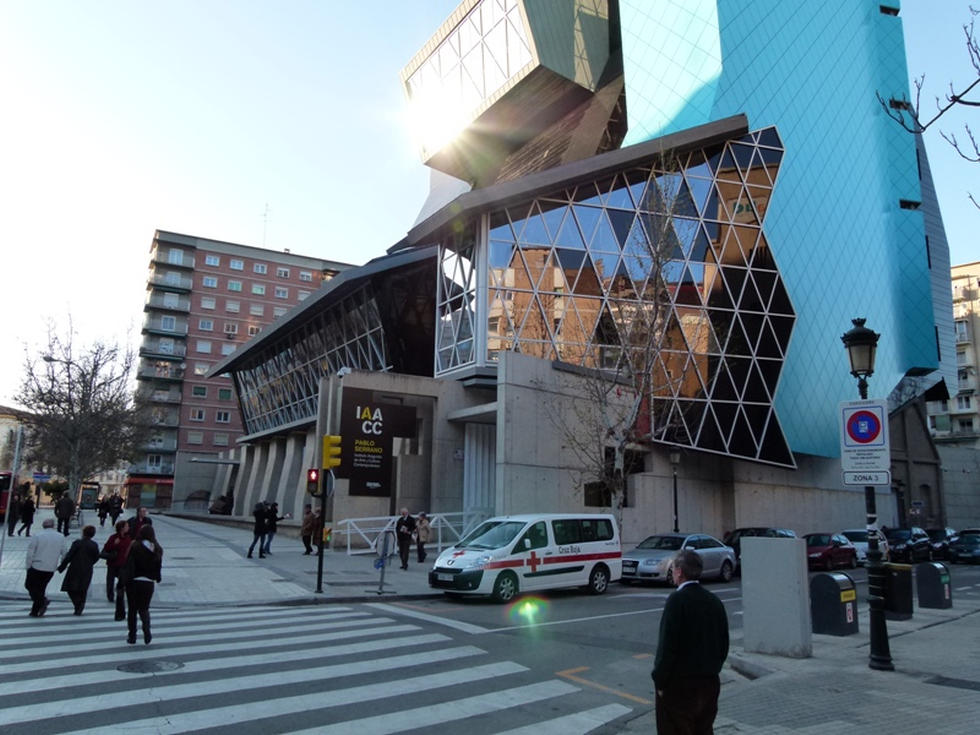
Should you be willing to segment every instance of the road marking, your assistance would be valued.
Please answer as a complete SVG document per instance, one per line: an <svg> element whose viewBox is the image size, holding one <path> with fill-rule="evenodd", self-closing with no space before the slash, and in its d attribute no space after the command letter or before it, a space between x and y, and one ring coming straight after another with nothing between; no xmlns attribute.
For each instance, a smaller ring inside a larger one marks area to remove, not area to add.
<svg viewBox="0 0 980 735"><path fill-rule="evenodd" d="M431 614L409 609L396 605L391 605L384 603L366 603L366 606L386 612L398 614L416 619L422 620L447 626L465 633L478 634L492 632L492 630L479 626Z"/></svg>
<svg viewBox="0 0 980 735"><path fill-rule="evenodd" d="M580 667L557 672L557 676L562 677L583 685L587 686L645 705L652 705L654 702L630 694L577 676L578 673L589 670L589 667Z"/></svg>
<svg viewBox="0 0 980 735"><path fill-rule="evenodd" d="M556 718L545 722L505 731L497 735L584 735L605 724L632 711L627 706L616 704L611 704L585 711Z"/></svg>
<svg viewBox="0 0 980 735"><path fill-rule="evenodd" d="M330 735L334 733L366 732L372 735L383 735L426 726L432 726L528 704L580 691L577 687L558 681L548 681L529 685L406 710L318 727L294 732L291 735Z"/></svg>
<svg viewBox="0 0 980 735"><path fill-rule="evenodd" d="M529 671L524 667L511 661L395 680L320 693L313 697L308 694L272 699L266 699L201 710L154 717L126 723L126 730L138 732L141 728L159 735L213 727L215 723L232 724L301 712L313 712L333 707L380 700L445 687L449 687ZM147 704L167 698L166 693L159 693L154 689L151 694L126 692L139 698L127 702L142 702ZM105 727L100 727L76 731L67 735L104 735ZM62 703L62 714L75 714L74 700ZM347 676L349 665L336 667L338 676ZM418 665L420 657L416 652L411 663L405 663L407 667ZM318 675L314 671L305 670L305 681ZM386 662L365 662L373 665L375 671ZM431 661L431 652L425 651L426 664ZM192 685L200 695L200 685ZM37 719L32 705L32 719ZM274 675L281 678L283 673Z"/></svg>
<svg viewBox="0 0 980 735"><path fill-rule="evenodd" d="M638 659L647 659L653 657L653 654L646 653L642 653L640 654L635 654L634 653L633 658Z"/></svg>
<svg viewBox="0 0 980 735"><path fill-rule="evenodd" d="M971 586L967 586L955 588L955 591L962 591L971 590L973 586L974 585L969 585Z"/></svg>
<svg viewBox="0 0 980 735"><path fill-rule="evenodd" d="M543 627L575 623L586 622L596 620L653 613L662 612L664 607L653 608L628 612L615 613L563 620L534 623L496 628L482 631L488 633L495 633L512 630Z"/></svg>

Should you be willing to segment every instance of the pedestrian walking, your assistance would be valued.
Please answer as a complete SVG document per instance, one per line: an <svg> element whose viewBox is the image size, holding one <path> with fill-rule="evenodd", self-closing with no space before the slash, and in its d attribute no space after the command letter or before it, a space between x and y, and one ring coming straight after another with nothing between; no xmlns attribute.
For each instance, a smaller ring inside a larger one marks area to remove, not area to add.
<svg viewBox="0 0 980 735"><path fill-rule="evenodd" d="M57 568L60 573L67 571L61 585L61 590L67 593L74 606L74 615L81 616L84 609L95 563L99 560L100 552L98 545L93 539L96 533L95 527L87 524L82 530L82 536L74 541Z"/></svg>
<svg viewBox="0 0 980 735"><path fill-rule="evenodd" d="M118 519L122 512L122 498L118 493L114 493L109 500L109 513L113 527L115 527Z"/></svg>
<svg viewBox="0 0 980 735"><path fill-rule="evenodd" d="M17 532L18 536L26 530L26 537L30 537L30 533L36 508L32 497L29 495L21 502L19 512L22 525Z"/></svg>
<svg viewBox="0 0 980 735"><path fill-rule="evenodd" d="M282 516L278 516L278 504L273 502L267 506L266 525L266 531L264 545L264 554L271 555L271 543L276 534L278 521L292 517L288 513Z"/></svg>
<svg viewBox="0 0 980 735"><path fill-rule="evenodd" d="M100 554L106 561L106 591L107 599L111 602L115 602L115 620L125 620L125 590L124 585L120 579L120 571L126 561L129 548L132 540L129 534L129 525L125 520L116 522L115 527L116 532L108 538Z"/></svg>
<svg viewBox="0 0 980 735"><path fill-rule="evenodd" d="M316 526L316 516L313 512L310 504L305 504L301 524L301 538L305 548L304 555L309 555L313 552L311 542Z"/></svg>
<svg viewBox="0 0 980 735"><path fill-rule="evenodd" d="M264 547L268 516L267 510L263 502L258 502L253 509L253 516L254 520L253 529L253 540L247 553L247 558L252 558L254 548L258 542L259 548L259 558L264 558Z"/></svg>
<svg viewBox="0 0 980 735"><path fill-rule="evenodd" d="M143 526L148 525L152 525L152 520L149 516L149 509L141 505L137 507L137 513L126 520L129 525L129 535L131 539L137 539Z"/></svg>
<svg viewBox="0 0 980 735"><path fill-rule="evenodd" d="M69 529L70 521L75 512L75 503L66 490L58 499L55 504L54 512L58 523L57 528L58 532L62 532L65 537L69 536Z"/></svg>
<svg viewBox="0 0 980 735"><path fill-rule="evenodd" d="M427 515L423 512L419 512L416 527L417 557L418 563L422 564L427 556L425 546L429 541L431 532L430 525Z"/></svg>
<svg viewBox="0 0 980 735"><path fill-rule="evenodd" d="M148 645L151 641L150 614L149 608L156 584L161 581L163 549L156 541L153 525L144 525L140 530L140 537L131 543L122 576L125 581L127 601L129 607L127 616L128 632L127 643L136 644L136 621L138 616L141 621L144 643Z"/></svg>
<svg viewBox="0 0 980 735"><path fill-rule="evenodd" d="M47 586L59 564L64 551L64 537L54 529L55 519L45 518L42 524L42 531L36 534L28 544L26 555L26 576L24 585L33 601L30 616L37 617L43 616L50 602L46 595Z"/></svg>
<svg viewBox="0 0 980 735"><path fill-rule="evenodd" d="M412 540L415 531L416 525L415 519L409 514L407 508L402 508L395 527L397 541L401 563L401 569L408 570L408 562Z"/></svg>
<svg viewBox="0 0 980 735"><path fill-rule="evenodd" d="M8 500L6 512L7 530L7 536L13 536L19 516L21 502L20 493L13 493Z"/></svg>
<svg viewBox="0 0 980 735"><path fill-rule="evenodd" d="M652 676L656 690L655 703L657 732L661 735L712 733L720 689L719 674L729 651L729 631L726 611L720 599L700 584L702 561L693 550L681 550L672 561L672 576L677 588L667 599L660 622L659 639Z"/></svg>
<svg viewBox="0 0 980 735"><path fill-rule="evenodd" d="M98 515L100 522L100 526L104 527L105 522L109 512L109 502L107 497L103 496L99 499L97 507Z"/></svg>

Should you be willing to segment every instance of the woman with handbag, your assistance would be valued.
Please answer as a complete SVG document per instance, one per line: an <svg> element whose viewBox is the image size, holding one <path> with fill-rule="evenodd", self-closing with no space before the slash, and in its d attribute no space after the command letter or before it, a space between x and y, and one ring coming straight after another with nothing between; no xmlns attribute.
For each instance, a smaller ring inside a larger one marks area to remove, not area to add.
<svg viewBox="0 0 980 735"><path fill-rule="evenodd" d="M128 531L129 527L127 521L118 521L115 525L116 532L108 538L99 556L106 560L107 567L106 578L106 592L108 601L116 603L115 616L116 621L125 619L125 594L123 585L118 578L120 568L124 565L131 541Z"/></svg>
<svg viewBox="0 0 980 735"><path fill-rule="evenodd" d="M93 573L94 564L98 561L100 554L97 543L93 539L97 530L91 525L86 525L82 531L82 537L74 541L58 567L59 572L67 571L61 586L61 590L67 592L74 605L74 615L81 615L85 605Z"/></svg>
<svg viewBox="0 0 980 735"><path fill-rule="evenodd" d="M142 623L142 629L145 644L149 644L151 640L149 605L155 588L154 583L161 581L161 573L163 550L156 541L154 530L150 524L140 528L139 537L131 543L122 576L125 581L127 601L129 606L127 618L128 624L128 644L136 644L136 619L138 615Z"/></svg>

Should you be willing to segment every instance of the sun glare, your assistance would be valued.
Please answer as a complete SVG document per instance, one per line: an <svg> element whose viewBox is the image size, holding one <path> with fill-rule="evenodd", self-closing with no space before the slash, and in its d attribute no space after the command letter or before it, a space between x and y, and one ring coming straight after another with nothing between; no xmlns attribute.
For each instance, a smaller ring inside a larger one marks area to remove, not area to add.
<svg viewBox="0 0 980 735"><path fill-rule="evenodd" d="M418 89L412 99L409 107L410 125L415 139L422 147L425 156L430 157L455 139L470 121L464 111L457 95L450 94L445 88L438 85L431 85L423 89Z"/></svg>

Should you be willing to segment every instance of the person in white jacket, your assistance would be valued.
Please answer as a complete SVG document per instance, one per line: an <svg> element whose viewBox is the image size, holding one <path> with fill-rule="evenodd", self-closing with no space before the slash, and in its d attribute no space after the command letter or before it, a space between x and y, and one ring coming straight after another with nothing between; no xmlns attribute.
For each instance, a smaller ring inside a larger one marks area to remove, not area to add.
<svg viewBox="0 0 980 735"><path fill-rule="evenodd" d="M47 586L59 564L65 551L65 539L63 535L54 530L54 519L48 518L42 522L42 530L31 537L26 554L26 577L24 585L30 595L32 602L31 617L43 617L50 601L45 596Z"/></svg>

